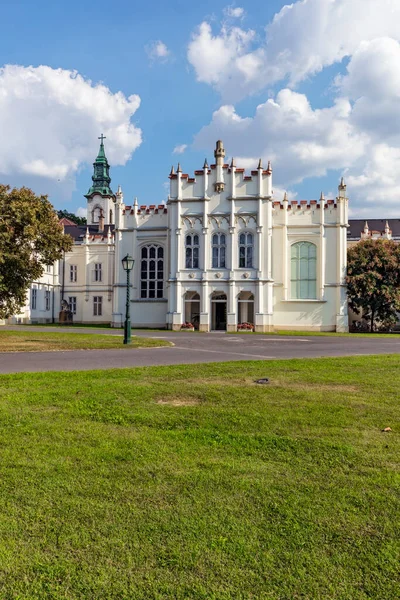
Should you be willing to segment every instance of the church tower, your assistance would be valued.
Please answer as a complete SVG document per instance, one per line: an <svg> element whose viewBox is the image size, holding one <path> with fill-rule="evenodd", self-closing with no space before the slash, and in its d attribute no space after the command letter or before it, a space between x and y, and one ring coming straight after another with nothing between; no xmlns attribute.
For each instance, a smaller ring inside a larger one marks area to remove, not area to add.
<svg viewBox="0 0 400 600"><path fill-rule="evenodd" d="M106 157L104 147L104 137L102 133L99 138L101 141L97 158L93 164L94 170L92 178L92 185L85 196L87 199L87 221L89 225L99 225L99 231L104 230L104 225L113 224L115 221L114 208L115 196L110 186L111 180L109 173L110 166Z"/></svg>

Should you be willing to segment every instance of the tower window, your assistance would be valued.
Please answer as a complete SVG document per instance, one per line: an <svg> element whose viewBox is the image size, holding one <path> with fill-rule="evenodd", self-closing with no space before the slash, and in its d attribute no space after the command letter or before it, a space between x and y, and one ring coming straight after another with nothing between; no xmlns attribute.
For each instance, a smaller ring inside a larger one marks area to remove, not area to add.
<svg viewBox="0 0 400 600"><path fill-rule="evenodd" d="M194 269L199 269L199 238L198 234L193 234L186 235L185 242L185 268Z"/></svg>
<svg viewBox="0 0 400 600"><path fill-rule="evenodd" d="M239 237L239 268L253 268L253 252L254 246L252 233L241 233Z"/></svg>
<svg viewBox="0 0 400 600"><path fill-rule="evenodd" d="M158 245L153 244L142 247L141 254L141 299L150 299L163 298L164 261L164 251L162 247Z"/></svg>
<svg viewBox="0 0 400 600"><path fill-rule="evenodd" d="M308 242L299 242L291 245L291 297L294 299L316 299L316 248L315 244Z"/></svg>
<svg viewBox="0 0 400 600"><path fill-rule="evenodd" d="M217 233L212 235L212 268L226 268L226 235L223 233Z"/></svg>

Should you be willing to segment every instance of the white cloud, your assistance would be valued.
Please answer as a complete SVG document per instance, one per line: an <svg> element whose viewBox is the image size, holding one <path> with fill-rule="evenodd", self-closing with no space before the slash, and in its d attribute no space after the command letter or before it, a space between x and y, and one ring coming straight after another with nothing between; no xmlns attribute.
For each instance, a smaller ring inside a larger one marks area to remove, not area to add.
<svg viewBox="0 0 400 600"><path fill-rule="evenodd" d="M262 157L264 161L272 160L274 169L274 182L280 187L287 187L312 176L324 176L329 169L343 169L348 168L363 156L367 139L364 135L353 128L349 121L351 110L350 102L345 99L339 99L330 108L313 110L306 96L287 89L282 89L274 99L270 99L258 106L253 117L241 118L232 105L224 105L214 113L211 123L202 129L195 138L194 147L204 149L214 144L216 139L223 139L227 152L237 157L237 163L247 168L256 168L258 157Z"/></svg>
<svg viewBox="0 0 400 600"><path fill-rule="evenodd" d="M189 146L186 144L176 145L173 151L174 154L183 154L187 148Z"/></svg>
<svg viewBox="0 0 400 600"><path fill-rule="evenodd" d="M79 207L76 211L75 215L76 214L79 217L87 218L87 207Z"/></svg>
<svg viewBox="0 0 400 600"><path fill-rule="evenodd" d="M157 60L162 62L166 62L170 58L171 54L170 50L168 48L165 43L160 40L152 42L146 47L146 51L148 55L151 60Z"/></svg>
<svg viewBox="0 0 400 600"><path fill-rule="evenodd" d="M354 53L363 41L386 36L400 40L400 31L398 24L400 17L400 2L395 0L323 0L300 0L282 8L266 26L266 39L257 45L254 31L223 24L220 31L214 35L209 23L203 22L194 33L188 47L188 59L194 68L198 80L214 86L226 101L235 101L249 94L257 92L272 84L287 78L290 88L310 76Z"/></svg>
<svg viewBox="0 0 400 600"><path fill-rule="evenodd" d="M0 177L2 181L18 185L28 185L41 193L57 191L58 196L66 198L75 187L75 176L84 165L92 163L98 150L98 137L101 132L107 137L106 150L109 161L114 165L124 165L141 142L141 131L130 122L140 103L140 98L136 95L127 97L120 92L112 93L104 84L95 84L73 71L51 68L47 66L31 67L8 65L0 70L0 128L4 142L0 147Z"/></svg>
<svg viewBox="0 0 400 600"><path fill-rule="evenodd" d="M242 19L245 13L244 8L240 7L234 7L233 5L229 5L231 6L227 6L224 10L224 14L228 17Z"/></svg>

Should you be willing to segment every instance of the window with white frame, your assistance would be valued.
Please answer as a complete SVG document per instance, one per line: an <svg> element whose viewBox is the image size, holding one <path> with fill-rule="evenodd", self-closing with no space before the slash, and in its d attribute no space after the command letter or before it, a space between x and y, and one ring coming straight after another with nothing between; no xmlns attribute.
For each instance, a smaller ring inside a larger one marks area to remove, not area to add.
<svg viewBox="0 0 400 600"><path fill-rule="evenodd" d="M51 297L50 296L51 292L48 290L46 290L45 293L45 310L48 311L50 310L51 301Z"/></svg>
<svg viewBox="0 0 400 600"><path fill-rule="evenodd" d="M152 244L141 247L141 299L158 299L163 298L164 272L164 248L156 244Z"/></svg>
<svg viewBox="0 0 400 600"><path fill-rule="evenodd" d="M226 268L226 235L223 233L215 233L212 237L212 268Z"/></svg>
<svg viewBox="0 0 400 600"><path fill-rule="evenodd" d="M31 291L31 306L32 310L36 310L37 306L37 288L32 288Z"/></svg>
<svg viewBox="0 0 400 600"><path fill-rule="evenodd" d="M77 301L77 297L68 297L69 310L75 315L76 313Z"/></svg>
<svg viewBox="0 0 400 600"><path fill-rule="evenodd" d="M253 259L254 241L253 234L248 232L244 232L239 235L239 268L253 268Z"/></svg>
<svg viewBox="0 0 400 600"><path fill-rule="evenodd" d="M316 260L317 252L316 245L310 242L303 241L295 243L291 247L291 299L316 299L317 284L316 269Z"/></svg>
<svg viewBox="0 0 400 600"><path fill-rule="evenodd" d="M194 269L199 269L199 235L194 233L186 234L185 241L185 268Z"/></svg>
<svg viewBox="0 0 400 600"><path fill-rule="evenodd" d="M102 280L102 263L95 263L94 268L94 281L97 282L101 282Z"/></svg>
<svg viewBox="0 0 400 600"><path fill-rule="evenodd" d="M76 282L77 280L77 265L70 265L70 282Z"/></svg>
<svg viewBox="0 0 400 600"><path fill-rule="evenodd" d="M102 300L103 300L102 296L94 296L93 299L93 315L96 316L102 316Z"/></svg>

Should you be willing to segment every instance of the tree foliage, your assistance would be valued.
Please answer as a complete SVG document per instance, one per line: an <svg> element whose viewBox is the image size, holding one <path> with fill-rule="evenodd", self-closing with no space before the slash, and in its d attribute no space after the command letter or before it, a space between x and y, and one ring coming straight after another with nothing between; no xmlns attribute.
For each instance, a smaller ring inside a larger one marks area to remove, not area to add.
<svg viewBox="0 0 400 600"><path fill-rule="evenodd" d="M72 248L72 238L64 234L53 207L46 196L36 196L32 190L24 187L20 189L14 188L0 184L0 318L4 318L18 312L25 303L26 293L31 284L43 274L45 265L52 264L62 257L63 252Z"/></svg>
<svg viewBox="0 0 400 600"><path fill-rule="evenodd" d="M58 210L57 213L59 219L66 218L72 221L78 225L86 225L87 223L87 219L83 217L79 217L76 215L65 210Z"/></svg>
<svg viewBox="0 0 400 600"><path fill-rule="evenodd" d="M392 240L382 239L365 239L348 249L347 285L349 304L350 308L357 314L361 314L369 322L370 332L374 330L376 322L387 324L396 322L397 318L396 314L400 309L400 246Z"/></svg>

